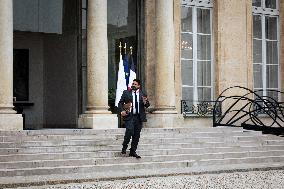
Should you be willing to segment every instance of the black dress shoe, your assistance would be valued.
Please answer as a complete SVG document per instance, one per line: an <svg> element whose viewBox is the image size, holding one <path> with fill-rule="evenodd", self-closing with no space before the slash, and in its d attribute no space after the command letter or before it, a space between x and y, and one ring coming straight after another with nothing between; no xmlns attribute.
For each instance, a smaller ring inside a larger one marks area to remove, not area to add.
<svg viewBox="0 0 284 189"><path fill-rule="evenodd" d="M138 159L142 157L135 153L130 153L129 156L132 157L136 157Z"/></svg>
<svg viewBox="0 0 284 189"><path fill-rule="evenodd" d="M122 149L121 154L126 154L126 149Z"/></svg>

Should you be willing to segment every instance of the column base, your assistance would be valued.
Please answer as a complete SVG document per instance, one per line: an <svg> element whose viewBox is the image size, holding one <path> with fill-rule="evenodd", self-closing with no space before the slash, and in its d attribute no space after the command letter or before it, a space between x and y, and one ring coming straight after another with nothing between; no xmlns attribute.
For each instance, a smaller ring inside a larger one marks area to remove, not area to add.
<svg viewBox="0 0 284 189"><path fill-rule="evenodd" d="M147 122L145 123L145 127L148 128L171 128L182 127L183 123L183 117L181 114L177 114L163 113L165 114L159 113L154 113L152 114L147 114Z"/></svg>
<svg viewBox="0 0 284 189"><path fill-rule="evenodd" d="M118 128L118 119L116 114L81 114L78 121L78 128L91 129L114 129Z"/></svg>
<svg viewBox="0 0 284 189"><path fill-rule="evenodd" d="M9 131L16 130L23 130L23 119L22 114L0 114L0 130L5 130Z"/></svg>

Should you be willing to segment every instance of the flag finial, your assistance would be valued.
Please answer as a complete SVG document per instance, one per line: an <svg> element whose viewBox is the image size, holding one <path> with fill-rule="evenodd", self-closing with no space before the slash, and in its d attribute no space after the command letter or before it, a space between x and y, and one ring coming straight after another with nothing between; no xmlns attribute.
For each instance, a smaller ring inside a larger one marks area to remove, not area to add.
<svg viewBox="0 0 284 189"><path fill-rule="evenodd" d="M127 47L126 42L124 46L125 54L127 54Z"/></svg>
<svg viewBox="0 0 284 189"><path fill-rule="evenodd" d="M121 51L122 47L121 42L119 44L120 54L121 56Z"/></svg>

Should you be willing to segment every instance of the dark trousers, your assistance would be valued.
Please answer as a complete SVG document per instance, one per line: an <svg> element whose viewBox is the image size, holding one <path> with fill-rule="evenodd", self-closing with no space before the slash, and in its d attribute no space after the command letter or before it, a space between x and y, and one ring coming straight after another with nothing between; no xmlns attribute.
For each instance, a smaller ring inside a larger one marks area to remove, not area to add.
<svg viewBox="0 0 284 189"><path fill-rule="evenodd" d="M130 151L131 153L135 153L139 142L140 134L142 127L142 123L138 115L133 115L131 120L129 120L125 122L126 128L123 144L123 149L125 149L126 150L132 136L132 139Z"/></svg>

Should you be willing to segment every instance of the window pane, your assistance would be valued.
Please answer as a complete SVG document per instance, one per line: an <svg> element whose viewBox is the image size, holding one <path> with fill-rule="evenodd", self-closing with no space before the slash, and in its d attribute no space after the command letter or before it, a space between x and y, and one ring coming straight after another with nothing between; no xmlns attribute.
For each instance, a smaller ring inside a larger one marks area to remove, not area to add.
<svg viewBox="0 0 284 189"><path fill-rule="evenodd" d="M265 17L265 21L266 35L266 39L275 40L277 40L277 17Z"/></svg>
<svg viewBox="0 0 284 189"><path fill-rule="evenodd" d="M202 35L197 35L197 58L200 60L211 60L211 36L205 35L206 36Z"/></svg>
<svg viewBox="0 0 284 189"><path fill-rule="evenodd" d="M262 78L262 65L258 64L254 64L253 66L254 80L254 88L261 88L263 87Z"/></svg>
<svg viewBox="0 0 284 189"><path fill-rule="evenodd" d="M87 11L83 9L82 10L82 22L81 20L82 24L82 29L86 29L87 15Z"/></svg>
<svg viewBox="0 0 284 189"><path fill-rule="evenodd" d="M277 2L276 0L265 0L265 8L275 9L278 7L276 6Z"/></svg>
<svg viewBox="0 0 284 189"><path fill-rule="evenodd" d="M182 7L181 10L181 31L184 32L192 32L192 8L190 7Z"/></svg>
<svg viewBox="0 0 284 189"><path fill-rule="evenodd" d="M259 15L253 15L253 37L256 38L260 39L262 38L262 34L261 21L261 16Z"/></svg>
<svg viewBox="0 0 284 189"><path fill-rule="evenodd" d="M264 96L263 92L265 92L261 89L255 89L254 92L258 95L254 95L256 100L257 98L258 100L262 99L263 95Z"/></svg>
<svg viewBox="0 0 284 189"><path fill-rule="evenodd" d="M82 8L85 9L87 8L87 2L86 1L88 0L82 0Z"/></svg>
<svg viewBox="0 0 284 189"><path fill-rule="evenodd" d="M261 7L261 0L252 0L252 5L257 7Z"/></svg>
<svg viewBox="0 0 284 189"><path fill-rule="evenodd" d="M267 41L266 44L267 42L266 47L266 56L267 56L266 60L266 64L278 64L278 54L277 41Z"/></svg>
<svg viewBox="0 0 284 189"><path fill-rule="evenodd" d="M197 66L197 80L198 86L211 86L211 61L198 61Z"/></svg>
<svg viewBox="0 0 284 189"><path fill-rule="evenodd" d="M211 88L206 88L198 87L198 101L210 101L211 99Z"/></svg>
<svg viewBox="0 0 284 189"><path fill-rule="evenodd" d="M192 34L182 34L181 37L181 57L187 59L192 59L193 57L193 50L192 45L193 43Z"/></svg>
<svg viewBox="0 0 284 189"><path fill-rule="evenodd" d="M256 63L262 63L262 40L255 40L254 38L253 43L253 62Z"/></svg>
<svg viewBox="0 0 284 189"><path fill-rule="evenodd" d="M267 68L266 72L267 76L267 88L278 88L278 66L276 65L268 65Z"/></svg>
<svg viewBox="0 0 284 189"><path fill-rule="evenodd" d="M208 9L197 9L197 32L200 33L209 34L211 33L210 22L210 10Z"/></svg>
<svg viewBox="0 0 284 189"><path fill-rule="evenodd" d="M257 94L255 95L254 96L255 101L256 99L256 103L254 103L254 108L257 109L259 110L256 112L260 112L259 111L264 104L262 102L262 100L261 100L264 95L263 92L263 90L257 89L256 89L253 91Z"/></svg>
<svg viewBox="0 0 284 189"><path fill-rule="evenodd" d="M193 86L193 65L192 61L188 60L182 60L181 70L182 74L182 84L185 85Z"/></svg>
<svg viewBox="0 0 284 189"><path fill-rule="evenodd" d="M277 101L278 101L278 93L275 91L268 91L267 94L268 97L272 98Z"/></svg>
<svg viewBox="0 0 284 189"><path fill-rule="evenodd" d="M182 99L185 100L193 101L193 87L183 87L182 90Z"/></svg>

